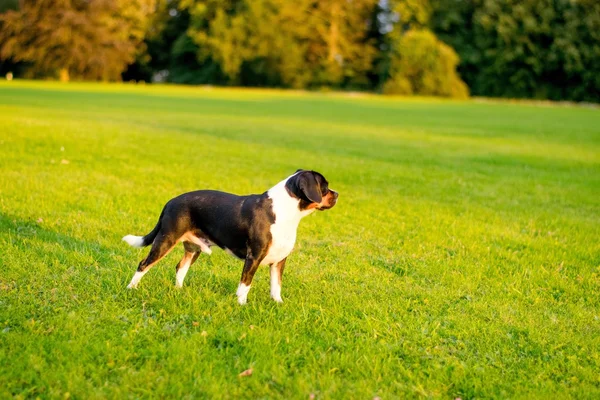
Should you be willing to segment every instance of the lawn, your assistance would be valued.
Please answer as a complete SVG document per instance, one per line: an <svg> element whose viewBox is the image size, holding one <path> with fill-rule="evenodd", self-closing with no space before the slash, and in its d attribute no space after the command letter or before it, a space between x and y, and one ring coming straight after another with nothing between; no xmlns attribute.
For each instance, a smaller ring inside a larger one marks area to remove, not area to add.
<svg viewBox="0 0 600 400"><path fill-rule="evenodd" d="M600 109L540 104L393 98L359 95L184 87L0 81L0 397L47 398L356 398L600 398ZM270 300L268 269L258 270L246 306L238 306L235 294L243 264L220 250L201 257L188 274L183 289L175 289L175 266L184 250L178 247L146 275L136 291L125 289L146 249L133 249L120 240L126 234L143 235L151 230L165 201L183 192L207 187L241 194L261 193L300 168L321 171L341 197L333 210L316 213L301 222L296 247L288 261L283 282L283 305ZM251 367L252 376L238 376Z"/></svg>

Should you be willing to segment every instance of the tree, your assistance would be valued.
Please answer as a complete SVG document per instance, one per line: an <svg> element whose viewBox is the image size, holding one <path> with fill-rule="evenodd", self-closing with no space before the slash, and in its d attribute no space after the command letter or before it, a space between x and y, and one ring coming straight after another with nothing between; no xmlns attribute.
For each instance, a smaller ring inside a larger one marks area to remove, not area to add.
<svg viewBox="0 0 600 400"><path fill-rule="evenodd" d="M375 40L377 52L373 64L370 76L374 82L373 86L379 91L383 90L384 84L390 80L392 72L392 60L397 57L399 44L406 32L411 29L421 29L425 27L428 22L430 13L429 1L425 0L380 0L377 4L372 17L370 36ZM388 84L388 92L391 86Z"/></svg>
<svg viewBox="0 0 600 400"><path fill-rule="evenodd" d="M18 8L18 0L0 0L0 13L3 13L9 10L17 10Z"/></svg>
<svg viewBox="0 0 600 400"><path fill-rule="evenodd" d="M335 0L327 2L312 0L300 0L293 2L282 0L262 0L198 1L185 0L181 4L189 11L192 18L189 34L199 47L200 60L210 57L217 62L233 84L243 84L244 77L249 76L269 85L280 85L294 87L358 85L368 85L367 73L376 50L367 39L367 22L376 0Z"/></svg>
<svg viewBox="0 0 600 400"><path fill-rule="evenodd" d="M459 70L474 94L490 96L520 97L563 100L561 99L600 101L600 3L596 0L432 0L434 9L431 27L442 39L456 49L462 61Z"/></svg>
<svg viewBox="0 0 600 400"><path fill-rule="evenodd" d="M551 84L547 94L548 98L559 100L568 99L583 101L600 102L600 2L594 0L562 1L557 2L558 13L565 19L562 24L553 24L554 36L547 60L547 68L544 72L543 80Z"/></svg>
<svg viewBox="0 0 600 400"><path fill-rule="evenodd" d="M406 94L435 95L455 97L468 97L468 88L455 72L459 59L453 49L438 40L432 32L426 29L431 15L431 9L429 1L415 0L381 0L378 4L374 24L377 30L372 30L372 34L377 40L379 51L373 68L376 72L377 87L385 93L392 94Z"/></svg>
<svg viewBox="0 0 600 400"><path fill-rule="evenodd" d="M18 63L13 60L9 59L3 59L0 56L0 76L4 76L7 72L14 72L19 73L23 68L25 63ZM0 0L0 14L1 14L9 10L18 10L18 0ZM2 30L2 26L0 22L0 31Z"/></svg>
<svg viewBox="0 0 600 400"><path fill-rule="evenodd" d="M202 60L198 60L199 47L187 33L190 26L190 15L187 9L181 7L180 0L157 0L156 12L152 16L144 41L146 52L138 55L134 64L130 65L123 75L123 79L144 80L149 81L156 79L161 81L185 84L226 84L227 80L219 65L208 57Z"/></svg>
<svg viewBox="0 0 600 400"><path fill-rule="evenodd" d="M427 30L414 29L409 31L399 39L392 58L390 79L384 84L384 93L410 95L414 94L463 98L468 97L468 88L455 72L459 60L454 50L437 39L433 33Z"/></svg>
<svg viewBox="0 0 600 400"><path fill-rule="evenodd" d="M20 0L18 10L10 10L0 15L0 58L32 63L37 71L47 74L55 74L60 70L65 77L70 76L83 79L102 80L119 80L121 73L140 51L149 15L154 11L154 0L96 0L92 1L80 0Z"/></svg>

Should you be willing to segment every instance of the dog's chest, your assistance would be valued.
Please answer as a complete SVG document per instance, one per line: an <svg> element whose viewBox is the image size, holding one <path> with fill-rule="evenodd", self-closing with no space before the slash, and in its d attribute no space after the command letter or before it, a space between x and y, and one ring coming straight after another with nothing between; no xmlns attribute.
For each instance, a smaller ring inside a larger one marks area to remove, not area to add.
<svg viewBox="0 0 600 400"><path fill-rule="evenodd" d="M297 230L300 220L305 216L309 215L313 210L304 211L300 211L298 207L299 200L291 197L285 187L285 180L271 189L268 193L269 197L272 201L272 211L275 218L275 223L271 225L270 230L272 239L266 256L260 264L266 265L279 262L288 256L294 248Z"/></svg>
<svg viewBox="0 0 600 400"><path fill-rule="evenodd" d="M270 230L272 238L272 241L267 253L261 264L266 265L279 262L288 256L294 248L298 223L295 221L283 221L272 225Z"/></svg>

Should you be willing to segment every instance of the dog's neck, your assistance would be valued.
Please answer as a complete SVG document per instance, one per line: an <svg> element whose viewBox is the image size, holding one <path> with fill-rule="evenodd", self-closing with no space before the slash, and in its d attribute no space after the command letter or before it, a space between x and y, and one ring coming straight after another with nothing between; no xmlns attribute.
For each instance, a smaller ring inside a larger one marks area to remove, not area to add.
<svg viewBox="0 0 600 400"><path fill-rule="evenodd" d="M285 221L298 223L302 218L311 214L315 209L305 210L300 210L300 199L293 197L288 191L286 187L286 182L294 175L292 175L277 184L267 191L267 196L273 200L273 211L276 217L276 222L281 222Z"/></svg>

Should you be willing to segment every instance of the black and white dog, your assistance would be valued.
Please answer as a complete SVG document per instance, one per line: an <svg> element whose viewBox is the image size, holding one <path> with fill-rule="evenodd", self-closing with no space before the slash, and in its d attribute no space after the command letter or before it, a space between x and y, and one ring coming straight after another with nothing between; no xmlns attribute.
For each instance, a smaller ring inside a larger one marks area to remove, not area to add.
<svg viewBox="0 0 600 400"><path fill-rule="evenodd" d="M286 259L294 247L299 220L317 210L331 209L337 203L338 193L330 189L324 176L315 171L299 170L261 195L242 196L211 190L201 190L180 195L167 202L154 229L144 237L128 235L122 239L135 248L153 244L148 256L140 262L136 272L127 288L135 288L145 273L162 258L170 252L177 243L183 242L186 254L176 267L176 286L181 287L188 270L202 252L211 255L211 246L216 245L233 255L245 261L240 282L236 293L240 304L245 304L254 274L260 265L270 265L271 297L281 303L281 282Z"/></svg>

